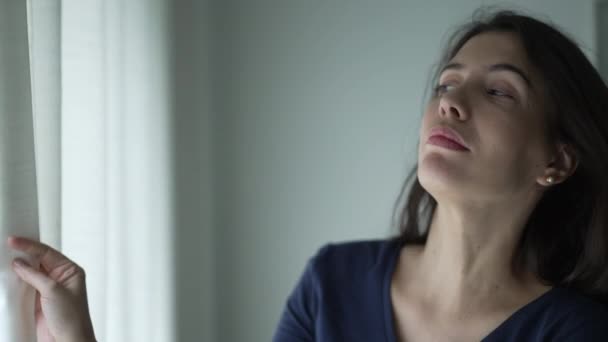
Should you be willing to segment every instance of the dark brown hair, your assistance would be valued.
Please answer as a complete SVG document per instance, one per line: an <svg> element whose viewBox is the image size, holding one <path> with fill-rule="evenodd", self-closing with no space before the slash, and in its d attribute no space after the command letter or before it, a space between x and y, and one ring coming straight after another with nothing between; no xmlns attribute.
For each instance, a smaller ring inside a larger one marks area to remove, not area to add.
<svg viewBox="0 0 608 342"><path fill-rule="evenodd" d="M531 271L549 285L569 287L605 303L608 298L608 88L597 71L574 41L557 29L555 25L512 11L492 11L488 14L486 8L473 14L473 20L456 30L449 40L433 77L434 83L442 67L453 58L462 46L472 37L485 32L508 32L516 34L523 44L529 60L544 80L546 103L545 114L546 128L552 141L566 143L572 148L578 161L578 167L568 179L547 189L529 217L518 245L514 262L514 267ZM424 244L437 202L420 184L417 175L417 164L405 181L394 207L399 234L396 238L404 244Z"/></svg>

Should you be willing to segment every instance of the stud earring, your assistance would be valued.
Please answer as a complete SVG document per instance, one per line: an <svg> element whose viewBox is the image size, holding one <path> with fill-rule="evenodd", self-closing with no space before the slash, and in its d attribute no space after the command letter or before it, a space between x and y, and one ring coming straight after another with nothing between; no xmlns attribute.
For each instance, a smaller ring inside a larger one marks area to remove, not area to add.
<svg viewBox="0 0 608 342"><path fill-rule="evenodd" d="M550 184L551 184L555 181L554 180L553 176L548 176L546 179L546 181Z"/></svg>

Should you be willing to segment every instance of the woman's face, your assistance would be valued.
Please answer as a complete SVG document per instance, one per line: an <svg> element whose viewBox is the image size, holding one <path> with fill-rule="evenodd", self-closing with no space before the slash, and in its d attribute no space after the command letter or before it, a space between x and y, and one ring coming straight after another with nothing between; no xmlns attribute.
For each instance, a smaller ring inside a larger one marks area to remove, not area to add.
<svg viewBox="0 0 608 342"><path fill-rule="evenodd" d="M440 74L438 86L427 106L421 125L418 161L418 175L421 185L434 197L463 197L473 200L498 202L510 198L516 200L521 195L539 191L537 179L543 176L552 156L544 128L544 109L541 95L543 87L542 80L528 61L521 42L515 34L500 32L489 32L477 35L467 41ZM454 150L428 143L432 129L438 126L447 126L461 136L469 150Z"/></svg>

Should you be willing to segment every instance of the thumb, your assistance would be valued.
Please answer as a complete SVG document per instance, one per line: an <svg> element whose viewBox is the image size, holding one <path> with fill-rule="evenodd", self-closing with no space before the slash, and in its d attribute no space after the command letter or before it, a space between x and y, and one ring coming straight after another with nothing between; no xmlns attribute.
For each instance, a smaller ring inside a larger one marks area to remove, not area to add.
<svg viewBox="0 0 608 342"><path fill-rule="evenodd" d="M14 270L21 279L25 282L30 285L38 291L43 296L47 296L52 288L56 285L54 281L38 270L37 270L23 260L21 259L14 259L13 266Z"/></svg>

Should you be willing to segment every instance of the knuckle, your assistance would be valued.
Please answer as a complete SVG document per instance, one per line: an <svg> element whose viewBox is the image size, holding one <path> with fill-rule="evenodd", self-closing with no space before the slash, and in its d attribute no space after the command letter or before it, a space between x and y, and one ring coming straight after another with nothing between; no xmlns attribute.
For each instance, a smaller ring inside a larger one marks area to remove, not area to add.
<svg viewBox="0 0 608 342"><path fill-rule="evenodd" d="M65 278L77 277L81 277L84 278L85 273L83 268L76 264L71 264L66 270L64 274Z"/></svg>
<svg viewBox="0 0 608 342"><path fill-rule="evenodd" d="M78 265L75 265L76 272L76 276L77 275L83 279L86 278L86 274L85 269Z"/></svg>

